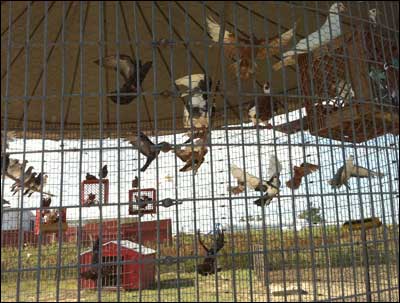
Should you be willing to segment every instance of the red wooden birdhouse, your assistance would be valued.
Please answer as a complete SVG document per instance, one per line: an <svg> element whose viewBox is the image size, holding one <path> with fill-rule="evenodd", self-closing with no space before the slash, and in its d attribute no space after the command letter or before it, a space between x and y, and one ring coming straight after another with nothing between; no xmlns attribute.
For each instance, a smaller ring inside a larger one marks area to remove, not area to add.
<svg viewBox="0 0 400 303"><path fill-rule="evenodd" d="M101 258L102 262L100 266L104 267L102 272L107 273L102 278L101 284L103 288L114 289L117 285L117 264L121 264L120 269L120 286L126 290L145 289L150 287L154 284L155 278L155 264L154 262L156 251L128 240L122 240L120 243L120 259L118 262L118 241L111 241L103 244ZM80 259L81 269L81 273L86 271L91 268L92 262L92 250L88 250L80 254ZM85 279L81 278L81 287L85 289L97 289L97 280Z"/></svg>
<svg viewBox="0 0 400 303"><path fill-rule="evenodd" d="M107 205L109 194L109 179L102 179L101 182L102 185L100 189L100 180L86 180L82 181L81 188L81 204L84 206L89 206L98 205L100 202L100 198L102 195L102 203Z"/></svg>
<svg viewBox="0 0 400 303"><path fill-rule="evenodd" d="M137 215L141 216L145 214L155 214L157 209L156 198L156 190L153 188L147 188L143 189L133 189L129 190L129 215Z"/></svg>
<svg viewBox="0 0 400 303"><path fill-rule="evenodd" d="M63 232L67 230L68 226L66 219L66 208L61 208L61 212L59 209L49 209L45 208L41 210L36 210L35 229L35 234L39 235L41 231L43 233L59 232L59 221L61 220L61 231Z"/></svg>
<svg viewBox="0 0 400 303"><path fill-rule="evenodd" d="M304 95L307 115L302 124L307 127L311 134L336 140L350 142L363 142L388 133L399 134L398 102L396 106L391 96L398 85L398 66L396 75L395 68L389 69L384 65L398 60L398 51L395 37L384 36L361 26L333 40L328 44L307 54L298 55L298 61L301 78L301 87ZM379 91L382 87L385 90Z"/></svg>

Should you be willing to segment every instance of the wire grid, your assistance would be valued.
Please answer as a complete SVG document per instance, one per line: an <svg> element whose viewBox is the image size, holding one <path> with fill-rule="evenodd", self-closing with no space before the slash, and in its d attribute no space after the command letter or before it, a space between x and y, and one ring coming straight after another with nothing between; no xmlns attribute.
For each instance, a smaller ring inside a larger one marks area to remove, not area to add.
<svg viewBox="0 0 400 303"><path fill-rule="evenodd" d="M32 139L14 139L7 150L11 158L27 159L37 172L46 172L49 178L45 190L54 194L50 209L67 209L68 228L65 232L33 234L36 227L35 216L44 193L36 193L30 198L20 195L12 196L8 189L12 182L6 178L2 179L2 198L11 201L11 207L2 206L2 301L35 301L89 300L98 301L312 301L349 300L398 301L399 254L398 249L398 192L398 135L389 133L390 119L373 119L371 124L350 120L327 132L341 134L340 141L310 134L301 122L299 131L290 135L278 131L254 127L247 121L245 103L241 98L235 108L228 104L230 95L227 86L231 71L226 68L227 60L220 49L217 54L221 67L219 78L225 98L216 119L223 122L221 127L212 130L208 153L197 174L178 171L184 164L172 153L161 153L145 172L139 172L146 159L124 139L122 133L146 131L153 142L167 141L179 148L187 138L177 126L183 109L178 98L174 98L171 121L157 121L158 97L150 98L151 92L162 90L157 84L157 70L161 63L152 47L154 87L138 95L135 108L153 102L153 121L142 121L138 110L135 125L121 124L120 113L125 109L119 104L114 126L104 122L102 102L98 102L98 125L85 124L82 111L87 109L91 98L81 91L79 97L66 92L67 83L62 84L60 115L64 116L66 98L80 99L80 122L75 131L64 131L64 122L56 125L29 120L27 102L34 99L26 83L24 92L23 119L16 128L14 121L8 121L8 107L15 96L9 93L13 85L7 72L11 70L11 49L17 51L18 44L13 45L14 22L13 3L3 4L1 9L9 12L6 55L5 92L2 85L2 130L29 133ZM244 193L236 196L229 193L227 187L236 183L230 172L233 163L256 176L266 177L270 154L277 155L282 164L280 193L269 206L260 208L252 203L261 195L247 188ZM253 20L269 9L276 9L278 29L282 19L281 6L289 5L300 12L302 19L311 21L309 14L313 11L317 26L324 22L327 9L320 4L263 4L264 11L255 11L252 4L238 2L223 13L220 22L226 17L226 26L236 34L251 33ZM183 202L168 208L159 207L156 213L130 217L128 193L134 176L140 177L140 188L155 188L158 201L167 198ZM101 195L98 207L82 207L80 185L87 171L95 176L104 163L109 165L109 201ZM350 155L354 155L356 164L386 174L381 178L351 179L349 188L331 189L327 182ZM199 244L196 232L199 228L208 246L212 246L218 223L225 229L225 245L216 259L221 271L205 277L196 273L196 267L203 262L205 253ZM182 9L186 27L181 29L181 37L190 41L191 16L187 11L192 5L203 12L199 23L205 29L205 16L217 12L206 3L192 3L168 2L164 10L172 31L174 20L171 13ZM113 277L106 281L102 278L88 288L79 273L90 268L92 244L98 236L101 240L99 268L112 267ZM381 25L376 31L381 35L397 34L390 47L375 48L386 51L385 58L396 58L391 49L398 50L398 3L389 2L382 6L383 19L397 22L396 29ZM105 41L103 17L115 13L117 23L122 21L117 5L79 3L79 22L82 29L89 5L98 7L100 41ZM301 187L293 192L284 183L293 177L292 167L304 162L320 165L318 171L303 178ZM377 217L383 225L366 230L366 242L359 230L341 228L344 221ZM315 121L320 114L306 108L271 118L273 126L306 117ZM376 7L376 2L362 2L343 14L353 25L361 22L367 25L364 31L372 31L374 25L363 18L350 15L355 12ZM272 83L277 74L272 74L268 58L262 75L252 82L252 92L242 95L248 98L262 95L257 87L265 81ZM40 103L40 121L44 121L53 96L46 91L46 85L51 86L51 76L44 67L42 76L44 101ZM281 69L283 92L273 94L286 100L292 93L284 80L291 71L299 84L303 79L297 65ZM154 12L159 4L155 1L147 7L138 2L130 6L136 23L144 7ZM321 220L315 224L298 216L314 207L319 209ZM197 73L194 56L187 47L186 62L182 61L186 73ZM75 75L84 84L85 52L82 52ZM96 96L104 99L110 89L102 86L104 75L100 68L98 75L99 87ZM49 55L45 33L43 41L28 42L26 47L42 47L44 59ZM211 52L206 51L211 41L206 39L202 67L204 72L210 68ZM356 132L366 132L371 127L376 135L360 142L355 139ZM380 100L368 100L377 107L372 116L388 112ZM67 18L69 3L59 5L62 21ZM106 54L104 44L95 44L96 56L102 57ZM82 47L97 40L84 38L81 31L78 36ZM169 51L170 66L172 75L175 61L182 60ZM146 19L148 28L155 29L158 19ZM65 71L68 64L64 50L60 71ZM27 68L19 80L27 83L30 76ZM243 93L244 83L237 79L238 95ZM128 247L124 239L138 244L136 250ZM304 32L312 32L313 28L304 20ZM331 83L325 83L321 94L330 96L327 89ZM231 114L237 112L239 121L232 125ZM31 18L26 18L27 37L32 24ZM172 128L172 134L155 135L167 128ZM28 3L24 14L30 16L33 5ZM299 97L321 98L313 93L303 96L298 89ZM339 78L336 73L332 78L338 91ZM106 244L111 241L121 243L112 249ZM344 137L344 131L350 129L352 140ZM388 107L393 112L398 112L398 103ZM55 4L42 3L46 12ZM60 141L49 140L47 136L60 136ZM267 37L271 35L266 25L262 30ZM65 32L61 31L62 43L67 43ZM248 28L238 28L239 18ZM361 99L350 99L350 108ZM115 87L120 87L120 79L115 78ZM26 67L33 59L26 55ZM394 81L389 87L398 87L398 81ZM62 222L58 222L58 230L62 231ZM136 43L134 53L138 54L139 48ZM123 43L116 50L122 53ZM291 24L297 19L291 14ZM107 134L114 134L113 139L108 139ZM254 59L255 45L251 45ZM272 20L264 18L265 25ZM386 63L377 57L379 64Z"/></svg>

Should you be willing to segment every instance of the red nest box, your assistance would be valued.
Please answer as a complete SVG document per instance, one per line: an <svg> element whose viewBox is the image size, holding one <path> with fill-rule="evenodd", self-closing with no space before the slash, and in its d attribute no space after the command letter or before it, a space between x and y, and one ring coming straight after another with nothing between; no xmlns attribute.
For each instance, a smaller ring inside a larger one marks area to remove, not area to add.
<svg viewBox="0 0 400 303"><path fill-rule="evenodd" d="M100 197L102 193L103 200L102 198L102 201L103 205L108 203L109 190L109 180L107 179L103 179L101 180L86 180L82 181L81 188L81 203L83 206L87 206L98 205L100 202ZM100 193L100 182L102 183L102 188Z"/></svg>
<svg viewBox="0 0 400 303"><path fill-rule="evenodd" d="M35 230L35 234L40 234L40 232L44 233L59 232L59 221L61 218L61 231L66 231L68 227L66 220L66 208L61 208L61 212L59 209L49 209L45 208L41 210L36 210Z"/></svg>
<svg viewBox="0 0 400 303"><path fill-rule="evenodd" d="M157 209L156 198L156 190L153 188L147 188L143 189L133 189L129 190L129 215L137 215L141 216L144 214L155 214Z"/></svg>

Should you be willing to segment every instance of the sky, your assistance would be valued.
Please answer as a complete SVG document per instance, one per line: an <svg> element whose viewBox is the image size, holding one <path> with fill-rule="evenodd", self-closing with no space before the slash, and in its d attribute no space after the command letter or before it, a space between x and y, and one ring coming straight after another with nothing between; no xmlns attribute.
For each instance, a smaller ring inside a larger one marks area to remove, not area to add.
<svg viewBox="0 0 400 303"><path fill-rule="evenodd" d="M306 132L289 135L271 130L259 130L259 136L256 129L212 131L212 145L196 176L189 172L179 172L179 168L185 165L171 152L161 154L140 177L142 188L156 188L159 199L169 198L183 200L182 204L168 208L160 207L158 214L142 216L143 221L171 218L174 234L178 228L181 232L192 232L198 229L204 232L211 231L215 223L238 228L245 226L245 222L241 222L246 216L265 217L266 225L281 225L285 228L304 226L305 222L297 217L310 205L321 208L326 224L340 224L349 219L359 219L361 215L365 217L376 216L388 224L397 223L399 211L398 184L398 137L387 135L359 144L355 147L351 144L315 137ZM128 194L132 181L138 174L138 168L144 164L145 158L126 141L122 140L118 151L118 139L103 139L103 149L100 153L99 140L83 140L82 161L80 162L80 140L68 140L64 142L64 153L60 152L60 141L44 140L45 150L42 154L42 140L30 140L26 141L26 156L36 172L40 172L42 164L49 177L45 190L55 195L52 199L52 206L72 206L67 211L67 219L73 224L79 220L81 211L82 221L100 218L100 211L98 207L79 207L79 179L84 180L87 171L97 176L100 166L100 154L102 154L102 164L108 164L110 188L109 205L102 206L102 218L106 219L128 217L128 206L118 203L128 203ZM248 173L259 176L261 170L263 178L267 178L269 156L275 153L282 164L280 196L274 199L270 205L262 208L252 204L259 194L251 189L247 189L247 199L245 193L230 197L226 187L237 184L229 172L229 165L234 164L245 169ZM349 192L344 186L335 191L327 183L349 155L354 155L360 165L385 174L382 178L351 179ZM305 160L310 163L320 165L320 169L303 180L301 187L293 192L284 184L291 178L290 171L294 165L299 165ZM4 198L10 201L11 209L19 206L18 194L12 197L9 188L12 180L5 179ZM23 208L40 207L40 193L34 193L31 198L23 197ZM10 142L8 152L22 152L24 147L23 139ZM174 143L174 136L158 136L158 142L165 141ZM187 139L181 133L175 137L179 145ZM10 157L22 160L22 154L15 154ZM260 222L250 221L250 225L261 227ZM67 151L75 148L79 151ZM258 139L261 145L257 145Z"/></svg>

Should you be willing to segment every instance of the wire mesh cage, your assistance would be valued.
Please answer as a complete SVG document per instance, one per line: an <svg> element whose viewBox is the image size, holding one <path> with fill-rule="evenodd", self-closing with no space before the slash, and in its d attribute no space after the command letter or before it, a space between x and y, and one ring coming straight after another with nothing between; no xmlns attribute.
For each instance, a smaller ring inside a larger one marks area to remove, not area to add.
<svg viewBox="0 0 400 303"><path fill-rule="evenodd" d="M394 1L320 2L275 1L203 2L182 1L86 2L22 2L2 1L1 192L2 197L1 276L1 301L11 301L198 301L254 301L399 301L399 38L399 3Z"/></svg>

